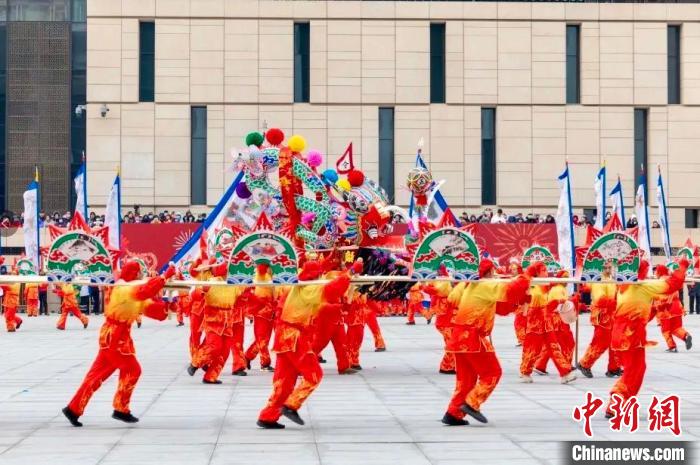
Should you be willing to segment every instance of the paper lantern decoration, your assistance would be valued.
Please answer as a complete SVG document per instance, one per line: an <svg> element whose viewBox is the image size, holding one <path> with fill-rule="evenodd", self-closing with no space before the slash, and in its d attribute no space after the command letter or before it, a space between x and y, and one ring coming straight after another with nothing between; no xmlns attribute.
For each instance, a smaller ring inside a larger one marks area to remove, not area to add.
<svg viewBox="0 0 700 465"><path fill-rule="evenodd" d="M412 192L415 197L417 205L422 206L427 204L427 199L426 195L430 189L433 183L432 175L427 169L420 167L415 167L409 171L407 178L407 187Z"/></svg>

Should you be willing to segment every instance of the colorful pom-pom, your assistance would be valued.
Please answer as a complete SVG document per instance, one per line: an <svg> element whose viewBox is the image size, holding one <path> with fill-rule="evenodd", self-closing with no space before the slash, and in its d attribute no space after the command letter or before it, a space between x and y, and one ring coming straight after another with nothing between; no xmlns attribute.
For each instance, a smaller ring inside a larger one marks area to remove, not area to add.
<svg viewBox="0 0 700 465"><path fill-rule="evenodd" d="M236 187L236 193L239 198L244 199L250 198L252 194L248 188L245 182L239 182L237 186Z"/></svg>
<svg viewBox="0 0 700 465"><path fill-rule="evenodd" d="M339 179L338 175L336 171L332 169L328 169L324 171L323 171L322 175L325 180L329 183L331 184L335 184L338 180Z"/></svg>
<svg viewBox="0 0 700 465"><path fill-rule="evenodd" d="M250 146L252 145L257 147L261 146L264 140L263 136L260 132L254 131L255 132L251 132L246 136L245 141L246 146Z"/></svg>
<svg viewBox="0 0 700 465"><path fill-rule="evenodd" d="M363 173L361 171L357 170L352 170L348 173L347 177L349 182L351 186L355 187L359 187L360 186L364 183L365 177Z"/></svg>
<svg viewBox="0 0 700 465"><path fill-rule="evenodd" d="M350 191L352 187L350 183L347 179L339 179L336 183L337 187L344 191Z"/></svg>
<svg viewBox="0 0 700 465"><path fill-rule="evenodd" d="M306 141L302 136L298 135L294 135L289 138L287 146L294 152L299 153L303 151L306 146Z"/></svg>
<svg viewBox="0 0 700 465"><path fill-rule="evenodd" d="M317 150L310 150L307 154L306 158L307 162L312 168L316 168L320 166L323 162L323 156L321 152Z"/></svg>
<svg viewBox="0 0 700 465"><path fill-rule="evenodd" d="M301 223L305 225L307 225L312 224L316 217L316 215L314 212L306 212L302 214L301 219Z"/></svg>
<svg viewBox="0 0 700 465"><path fill-rule="evenodd" d="M277 128L269 128L265 134L265 137L270 144L274 146L278 146L282 143L284 139L284 135L283 131Z"/></svg>

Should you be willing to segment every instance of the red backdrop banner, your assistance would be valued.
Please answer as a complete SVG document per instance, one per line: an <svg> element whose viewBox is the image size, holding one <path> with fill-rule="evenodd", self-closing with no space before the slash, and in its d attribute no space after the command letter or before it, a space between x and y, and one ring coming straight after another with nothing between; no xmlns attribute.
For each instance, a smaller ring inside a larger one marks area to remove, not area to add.
<svg viewBox="0 0 700 465"><path fill-rule="evenodd" d="M160 223L156 224L130 223L121 225L122 248L129 252L137 254L151 254L155 256L156 265L158 269L167 263L175 254L189 239L201 225L201 223Z"/></svg>
<svg viewBox="0 0 700 465"><path fill-rule="evenodd" d="M518 224L475 224L475 237L480 249L499 259L500 264L505 265L512 255L520 257L525 249L534 244L548 247L556 257L557 253L557 236L555 224L536 224L520 223ZM159 224L123 224L121 232L124 248L133 253L142 254L153 254L160 269L187 241L194 233L201 224L197 223L161 223Z"/></svg>

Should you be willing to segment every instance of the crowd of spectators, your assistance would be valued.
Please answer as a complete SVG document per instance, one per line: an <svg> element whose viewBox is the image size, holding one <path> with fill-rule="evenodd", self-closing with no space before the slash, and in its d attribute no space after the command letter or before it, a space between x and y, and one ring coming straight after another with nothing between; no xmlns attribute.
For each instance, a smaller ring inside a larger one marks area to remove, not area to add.
<svg viewBox="0 0 700 465"><path fill-rule="evenodd" d="M541 214L532 212L525 214L521 213L509 214L505 213L503 209L498 208L494 214L493 208L486 208L479 214L470 214L463 212L459 218L462 223L480 223L503 224L523 223L534 224L555 223L555 217L551 214ZM588 225L595 225L596 218L595 215L588 216L582 215L573 215L573 222L575 227L585 227ZM639 224L635 215L631 215L626 222L626 227L631 228L635 227ZM652 229L661 227L657 221L652 221ZM606 222L611 219L611 212L606 213Z"/></svg>

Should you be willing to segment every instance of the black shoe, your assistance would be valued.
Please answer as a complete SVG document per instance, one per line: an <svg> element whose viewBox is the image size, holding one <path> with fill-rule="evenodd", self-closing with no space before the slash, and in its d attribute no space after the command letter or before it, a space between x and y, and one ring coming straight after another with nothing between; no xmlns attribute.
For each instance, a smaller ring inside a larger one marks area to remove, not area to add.
<svg viewBox="0 0 700 465"><path fill-rule="evenodd" d="M247 371L246 373L245 369L239 369L232 372L233 377L234 376L247 376Z"/></svg>
<svg viewBox="0 0 700 465"><path fill-rule="evenodd" d="M177 325L177 327L184 326L184 322L179 322Z"/></svg>
<svg viewBox="0 0 700 465"><path fill-rule="evenodd" d="M142 324L141 322L137 322L137 328L139 328L143 325Z"/></svg>
<svg viewBox="0 0 700 465"><path fill-rule="evenodd" d="M192 366L194 365L190 364L187 369L187 373L191 376L195 376L194 375L198 369L198 367Z"/></svg>
<svg viewBox="0 0 700 465"><path fill-rule="evenodd" d="M83 325L85 330L86 328L87 330L88 324L88 323L84 323Z"/></svg>
<svg viewBox="0 0 700 465"><path fill-rule="evenodd" d="M460 408L462 412L470 416L481 423L488 423L487 418L479 411L474 409L465 403Z"/></svg>
<svg viewBox="0 0 700 465"><path fill-rule="evenodd" d="M249 371L251 368L251 360L246 359L246 367Z"/></svg>
<svg viewBox="0 0 700 465"><path fill-rule="evenodd" d="M79 420L78 422L79 416L74 413L70 408L66 406L61 410L64 415L68 420L74 427L82 427L83 425Z"/></svg>
<svg viewBox="0 0 700 465"><path fill-rule="evenodd" d="M218 380L211 381L204 379L201 381L205 384L222 384L222 381L217 379Z"/></svg>
<svg viewBox="0 0 700 465"><path fill-rule="evenodd" d="M442 423L449 426L460 426L469 425L469 422L466 420L457 418L448 413L445 413L442 419Z"/></svg>
<svg viewBox="0 0 700 465"><path fill-rule="evenodd" d="M590 368L583 367L580 363L575 367L587 378L593 378L592 372L591 372Z"/></svg>
<svg viewBox="0 0 700 465"><path fill-rule="evenodd" d="M282 415L286 417L290 420L299 425L304 425L303 419L299 416L298 411L285 406L283 406L281 410Z"/></svg>
<svg viewBox="0 0 700 465"><path fill-rule="evenodd" d="M608 411L606 411L605 414L605 418L608 419L613 418L614 414L612 412Z"/></svg>
<svg viewBox="0 0 700 465"><path fill-rule="evenodd" d="M325 364L326 362L326 361L323 357L319 355L318 358L319 363L321 364Z"/></svg>
<svg viewBox="0 0 700 465"><path fill-rule="evenodd" d="M363 368L359 365L352 365L351 368L357 371L363 370L361 369Z"/></svg>
<svg viewBox="0 0 700 465"><path fill-rule="evenodd" d="M456 370L444 370L440 369L439 372L441 374L453 375L456 374Z"/></svg>
<svg viewBox="0 0 700 465"><path fill-rule="evenodd" d="M23 323L23 321L19 321L21 322L17 323L16 328L18 330L19 330Z"/></svg>
<svg viewBox="0 0 700 465"><path fill-rule="evenodd" d="M415 325L415 322L406 322L406 325Z"/></svg>
<svg viewBox="0 0 700 465"><path fill-rule="evenodd" d="M426 324L430 325L432 320L433 319L427 319Z"/></svg>
<svg viewBox="0 0 700 465"><path fill-rule="evenodd" d="M358 371L353 368L348 368L338 374L343 375L347 375L356 374Z"/></svg>
<svg viewBox="0 0 700 465"><path fill-rule="evenodd" d="M686 349L689 350L692 348L692 337L689 333L686 337L685 341Z"/></svg>
<svg viewBox="0 0 700 465"><path fill-rule="evenodd" d="M270 422L261 420L257 420L257 426L264 429L284 429L286 426L277 422Z"/></svg>
<svg viewBox="0 0 700 465"><path fill-rule="evenodd" d="M273 372L275 371L273 367L271 365L267 365L265 366L261 366L261 369L262 371Z"/></svg>
<svg viewBox="0 0 700 465"><path fill-rule="evenodd" d="M666 349L666 352L671 353L677 353L678 351L676 347L674 347L672 348Z"/></svg>
<svg viewBox="0 0 700 465"><path fill-rule="evenodd" d="M380 348L375 348L375 352L382 352L386 351L386 348L384 347L378 347Z"/></svg>
<svg viewBox="0 0 700 465"><path fill-rule="evenodd" d="M138 418L134 416L129 412L121 412L117 410L114 410L111 418L122 421L126 423L136 423L140 420Z"/></svg>

